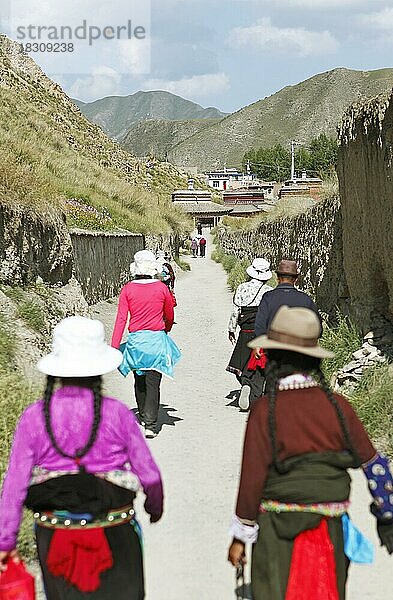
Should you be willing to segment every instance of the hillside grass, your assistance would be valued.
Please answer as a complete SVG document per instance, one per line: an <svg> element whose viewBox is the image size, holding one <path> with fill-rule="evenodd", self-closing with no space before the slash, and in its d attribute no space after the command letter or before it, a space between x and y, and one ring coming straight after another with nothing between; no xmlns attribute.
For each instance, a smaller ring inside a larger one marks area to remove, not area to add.
<svg viewBox="0 0 393 600"><path fill-rule="evenodd" d="M22 206L47 216L60 210L65 212L69 226L91 229L123 229L143 233L163 233L188 231L191 226L190 219L181 211L173 207L170 194L174 188L184 186L184 180L173 167L153 164L148 167L124 151L102 133L93 138L91 128L99 130L86 122L83 116L69 115L65 106L58 107L55 100L49 95L37 106L36 99L15 89L0 87L0 118L0 202ZM69 117L70 123L63 123ZM37 90L37 95L43 90Z"/></svg>
<svg viewBox="0 0 393 600"><path fill-rule="evenodd" d="M0 316L0 438L2 442L2 451L0 457L0 480L2 480L7 467L10 449L12 444L14 432L19 418L24 409L37 397L37 392L16 369L14 361L16 347L15 340L11 330L5 322L4 317ZM24 517L20 531L18 547L22 555L28 559L35 556L35 546L33 534L33 521L31 512L25 511Z"/></svg>

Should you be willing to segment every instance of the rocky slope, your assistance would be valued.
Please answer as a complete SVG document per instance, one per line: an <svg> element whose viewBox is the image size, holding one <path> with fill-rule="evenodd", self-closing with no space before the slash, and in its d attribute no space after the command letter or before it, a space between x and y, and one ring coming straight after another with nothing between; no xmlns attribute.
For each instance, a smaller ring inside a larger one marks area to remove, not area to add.
<svg viewBox="0 0 393 600"><path fill-rule="evenodd" d="M163 120L182 120L222 118L225 114L213 107L205 108L181 97L165 91L151 91L147 92L140 91L127 96L113 96L100 99L90 103L84 103L74 100L84 114L93 122L97 124L112 138L120 139L136 124L146 120L158 119Z"/></svg>
<svg viewBox="0 0 393 600"><path fill-rule="evenodd" d="M133 126L119 142L124 148L137 156L145 156L152 155L164 160L173 148L193 135L212 125L216 124L221 119L208 119L178 120L172 121L155 119L153 120L143 121Z"/></svg>
<svg viewBox="0 0 393 600"><path fill-rule="evenodd" d="M213 168L217 163L233 166L240 166L245 151L262 146L268 147L277 143L287 144L292 139L304 143L324 132L331 135L335 135L337 125L346 107L359 98L369 98L392 88L393 84L393 69L385 69L374 71L357 71L339 68L315 76L297 85L286 87L270 97L263 99L228 116L216 124L202 130L176 146L169 154L169 159L175 164L183 166L197 166L201 169Z"/></svg>
<svg viewBox="0 0 393 600"><path fill-rule="evenodd" d="M72 208L72 224L102 228L125 228L142 233L168 233L185 227L187 222L182 212L172 209L171 194L174 188L185 186L185 180L174 167L138 160L105 135L102 130L87 119L57 84L50 80L28 55L22 52L20 45L0 35L0 202L28 207L42 213Z"/></svg>

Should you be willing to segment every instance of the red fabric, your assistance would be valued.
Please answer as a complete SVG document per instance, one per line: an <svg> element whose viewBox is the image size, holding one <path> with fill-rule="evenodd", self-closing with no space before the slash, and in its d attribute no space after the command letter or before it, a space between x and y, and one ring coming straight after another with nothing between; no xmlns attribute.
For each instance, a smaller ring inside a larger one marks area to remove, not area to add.
<svg viewBox="0 0 393 600"><path fill-rule="evenodd" d="M255 357L254 352L251 352L250 359L247 366L247 369L250 370L254 371L259 367L262 369L264 369L266 365L267 361L266 355L264 353L262 349L261 348L259 352L260 354L260 358L258 359Z"/></svg>
<svg viewBox="0 0 393 600"><path fill-rule="evenodd" d="M103 527L85 530L72 530L56 529L52 537L47 558L47 565L50 572L57 577L61 577L84 593L96 591L100 585L100 574L114 565L111 551Z"/></svg>
<svg viewBox="0 0 393 600"><path fill-rule="evenodd" d="M339 600L337 584L334 548L329 535L326 519L322 519L319 526L314 529L304 531L295 538L289 577L285 600L331 600Z"/></svg>
<svg viewBox="0 0 393 600"><path fill-rule="evenodd" d="M130 282L123 287L120 294L117 314L111 343L113 347L119 348L128 317L130 314L129 328L129 332L134 332L142 330L159 331L170 331L172 327L174 319L174 308L172 296L166 285L160 281L152 280L146 283Z"/></svg>
<svg viewBox="0 0 393 600"><path fill-rule="evenodd" d="M0 600L35 600L35 594L34 577L27 571L23 562L16 563L14 560L10 559L7 563L7 570L0 574Z"/></svg>

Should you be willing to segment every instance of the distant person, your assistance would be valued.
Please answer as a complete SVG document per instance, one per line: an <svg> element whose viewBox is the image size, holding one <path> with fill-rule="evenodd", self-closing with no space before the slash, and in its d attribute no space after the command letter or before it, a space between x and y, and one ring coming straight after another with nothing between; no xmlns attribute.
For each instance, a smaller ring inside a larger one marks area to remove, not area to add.
<svg viewBox="0 0 393 600"><path fill-rule="evenodd" d="M197 233L200 235L202 235L202 225L203 224L199 223L197 225Z"/></svg>
<svg viewBox="0 0 393 600"><path fill-rule="evenodd" d="M162 250L157 251L157 262L159 267L159 271L156 277L165 284L168 288L173 298L175 308L177 306L177 302L174 289L175 287L175 282L176 278L174 270L170 262L170 258L169 254Z"/></svg>
<svg viewBox="0 0 393 600"><path fill-rule="evenodd" d="M207 242L203 235L199 241L199 248L201 258L206 256L206 248Z"/></svg>
<svg viewBox="0 0 393 600"><path fill-rule="evenodd" d="M192 240L191 245L192 255L194 258L197 257L198 253L198 249L199 245L198 244L198 240L194 237Z"/></svg>
<svg viewBox="0 0 393 600"><path fill-rule="evenodd" d="M310 296L295 287L299 274L296 262L292 260L281 260L277 268L276 272L278 280L278 284L276 288L264 295L259 306L255 323L255 336L265 335L269 329L272 321L278 309L284 305L291 307L301 307L308 308L314 311L317 315L321 325L321 334L322 332L322 318L315 303Z"/></svg>
<svg viewBox="0 0 393 600"><path fill-rule="evenodd" d="M167 286L153 277L157 275L159 266L153 253L143 249L135 254L131 270L135 279L124 286L121 291L112 339L112 346L123 350L123 361L118 370L126 377L132 370L135 380L134 387L140 422L145 426L145 438L153 438L158 434L157 423L160 402L160 387L163 374L172 377L174 368L181 355L175 343L168 334L172 328L174 320L174 305L172 296ZM122 335L129 317L127 342L121 346Z"/></svg>
<svg viewBox="0 0 393 600"><path fill-rule="evenodd" d="M262 370L257 369L249 370L248 366L250 361L251 351L247 345L255 336L255 319L259 305L265 293L271 292L272 288L267 283L271 278L270 262L262 258L255 258L252 263L246 270L250 280L239 285L235 293L233 301L233 307L228 326L228 338L235 346L226 371L234 373L242 387L239 399L239 405L242 410L247 410L251 402L259 396L262 385ZM236 342L236 331L239 326L240 331Z"/></svg>
<svg viewBox="0 0 393 600"><path fill-rule="evenodd" d="M47 600L101 600L109 598L116 600L140 600L144 598L144 586L141 532L134 510L134 501L139 488L147 495L144 505L152 523L158 521L163 513L163 491L160 473L146 444L134 415L125 404L102 393L102 376L115 370L122 361L122 353L106 344L104 326L100 321L74 315L63 320L53 330L52 352L39 361L37 369L48 376L43 397L26 408L19 420L15 433L0 501L0 571L5 571L8 560L15 560L18 533L23 513L23 504L33 511L37 549ZM21 599L17 591L9 590L3 597Z"/></svg>

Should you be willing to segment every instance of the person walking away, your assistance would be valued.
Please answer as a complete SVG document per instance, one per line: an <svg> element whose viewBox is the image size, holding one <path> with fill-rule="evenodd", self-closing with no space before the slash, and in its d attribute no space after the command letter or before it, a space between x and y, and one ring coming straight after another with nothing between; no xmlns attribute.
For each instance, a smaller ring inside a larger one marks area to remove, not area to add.
<svg viewBox="0 0 393 600"><path fill-rule="evenodd" d="M342 396L331 391L321 370L321 359L334 356L318 345L320 322L315 312L309 309L283 306L276 312L267 335L261 336L250 343L250 347L261 347L267 351L267 395L257 400L252 407L246 430L236 511L231 528L233 538L228 558L235 567L245 564L245 543L254 543L251 571L253 600L296 600L300 598L316 600L345 600L345 589L349 562L372 562L373 547L353 525L348 515L351 478L348 473L348 468L363 468L373 500L371 511L376 518L380 540L390 554L393 550L393 480L387 459L377 452L350 403Z"/></svg>
<svg viewBox="0 0 393 600"><path fill-rule="evenodd" d="M175 343L168 335L174 322L174 305L172 295L165 284L154 278L157 274L159 266L153 253L145 249L136 253L130 270L135 276L135 280L125 284L120 293L117 314L112 337L112 346L123 350L123 362L118 369L125 378L132 370L134 377L134 388L140 421L145 427L146 438L153 438L158 434L157 423L160 401L160 387L163 374L173 378L174 367L182 355ZM129 317L127 342L121 346L122 335Z"/></svg>
<svg viewBox="0 0 393 600"><path fill-rule="evenodd" d="M170 259L169 255L163 251L157 251L158 275L158 279L162 281L168 288L171 294L173 299L174 307L178 306L174 290L175 286L175 282L176 278L174 270L172 266L169 261Z"/></svg>
<svg viewBox="0 0 393 600"><path fill-rule="evenodd" d="M233 307L228 326L228 338L235 345L231 358L227 367L227 371L234 373L242 387L239 399L239 405L242 410L248 410L250 403L258 397L263 386L263 373L262 369L248 370L251 352L247 345L255 336L255 320L259 304L264 294L273 289L267 283L272 276L270 268L270 262L262 258L255 258L252 263L246 270L250 280L239 285L235 293L233 301ZM239 325L240 331L236 342L236 330Z"/></svg>
<svg viewBox="0 0 393 600"><path fill-rule="evenodd" d="M197 231L198 235L202 235L202 225L199 221L197 225Z"/></svg>
<svg viewBox="0 0 393 600"><path fill-rule="evenodd" d="M207 242L203 235L199 241L200 256L203 257L207 256L206 255L206 246Z"/></svg>
<svg viewBox="0 0 393 600"><path fill-rule="evenodd" d="M191 244L192 255L194 258L197 257L198 251L198 240L195 238L193 238Z"/></svg>
<svg viewBox="0 0 393 600"><path fill-rule="evenodd" d="M121 401L101 395L102 376L116 369L122 361L122 353L106 344L103 324L99 321L77 316L64 319L53 330L52 352L38 362L38 370L48 376L44 397L27 407L20 418L15 433L0 501L0 570L6 570L7 561L14 557L24 503L34 514L36 543L47 600L81 600L88 597L94 600L143 600L144 585L141 532L133 507L134 498L140 487L146 495L145 508L152 522L159 521L163 511L163 491L160 473L147 446L134 415Z"/></svg>
<svg viewBox="0 0 393 600"><path fill-rule="evenodd" d="M278 280L278 284L275 289L263 295L257 314L255 322L255 336L260 336L266 334L277 311L283 305L294 307L304 307L313 310L317 315L320 322L322 334L322 318L312 298L295 287L299 274L296 262L291 260L282 260L279 264L276 271Z"/></svg>

